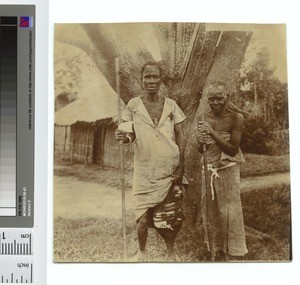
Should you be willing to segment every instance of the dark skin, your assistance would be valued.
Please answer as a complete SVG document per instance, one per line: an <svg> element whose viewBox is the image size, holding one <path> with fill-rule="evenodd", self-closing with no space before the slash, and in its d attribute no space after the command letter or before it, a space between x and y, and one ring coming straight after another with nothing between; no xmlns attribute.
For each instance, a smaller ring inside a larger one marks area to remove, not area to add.
<svg viewBox="0 0 300 285"><path fill-rule="evenodd" d="M161 82L161 78L160 71L158 66L146 66L143 72L143 76L141 78L143 88L146 92L146 96L142 99L145 100L150 104L159 104L160 97L158 93ZM182 129L180 124L176 124L174 127L175 136L176 144L178 145L180 154L180 162L173 174L173 180L175 184L180 184L182 180L183 174L183 161L184 143ZM115 137L119 140L123 140L124 143L128 143L129 139L126 137L126 133L122 132L123 131L117 129L115 133ZM147 109L147 104L144 104L146 109ZM131 138L134 139L134 137Z"/></svg>
<svg viewBox="0 0 300 285"><path fill-rule="evenodd" d="M228 103L228 97L225 92L225 90L215 90L211 89L208 95L208 101L211 108L211 112L207 113L205 117L205 121L199 121L198 126L198 141L199 143L198 148L200 152L202 152L204 143L207 144L207 136L211 136L218 145L223 152L231 156L233 156L237 153L240 146L243 129L244 119L242 114L233 112L226 107ZM226 132L230 133L230 140L226 141L220 137L219 132Z"/></svg>
<svg viewBox="0 0 300 285"><path fill-rule="evenodd" d="M198 121L198 148L199 152L203 153L203 146L205 143L208 149L210 144L207 144L208 136L209 136L213 139L223 152L231 156L235 156L240 146L243 129L244 119L242 114L238 113L232 111L227 108L228 102L228 95L226 95L225 89L221 87L217 89L211 88L210 87L208 95L208 102L211 109L209 113L205 114L205 121ZM228 142L220 137L219 132L226 132L230 133L230 139ZM230 256L226 253L221 253L225 261L229 261Z"/></svg>
<svg viewBox="0 0 300 285"><path fill-rule="evenodd" d="M145 100L151 104L155 104L155 103L159 104L159 100L160 98L158 93L161 82L161 75L158 66L146 66L143 72L141 79L143 89L146 91ZM183 136L181 126L180 124L176 124L174 128L175 134L176 142L179 147L180 155L180 163L176 170L174 171L173 175L173 179L174 183L180 184L182 180L183 174L183 152L184 148L183 143ZM147 110L147 105L145 105L145 106Z"/></svg>
<svg viewBox="0 0 300 285"><path fill-rule="evenodd" d="M142 99L146 110L150 113L151 106L155 110L159 110L154 116L160 119L163 108L163 104L158 92L161 82L161 76L159 67L155 65L149 65L144 68L141 80L142 86L146 93ZM138 261L145 261L145 253L149 227L153 221L153 216L152 209L150 209L141 216L137 223L137 232L139 244L139 252L135 259ZM174 126L175 139L178 146L180 154L180 162L173 174L173 182L176 184L181 184L183 175L183 161L184 143L182 131L180 123ZM174 250L174 245L175 239L182 225L179 225L174 227L173 231L168 229L156 229L158 233L162 236L165 241L167 248L167 254L166 261L175 261ZM116 129L115 136L118 140L123 140L124 143L128 142L128 138L126 138L126 133Z"/></svg>

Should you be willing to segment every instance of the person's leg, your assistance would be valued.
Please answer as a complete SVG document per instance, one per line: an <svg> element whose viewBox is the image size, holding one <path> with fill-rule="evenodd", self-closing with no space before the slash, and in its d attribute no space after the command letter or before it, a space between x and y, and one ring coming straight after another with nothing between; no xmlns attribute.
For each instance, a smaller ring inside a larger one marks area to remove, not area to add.
<svg viewBox="0 0 300 285"><path fill-rule="evenodd" d="M165 242L167 247L167 254L166 261L170 262L174 262L176 258L175 254L174 253L174 245L176 237L181 227L182 223L179 224L173 227L173 230L170 229L156 228L157 232L161 235Z"/></svg>
<svg viewBox="0 0 300 285"><path fill-rule="evenodd" d="M133 258L138 260L136 261L144 261L145 259L146 244L148 235L148 229L151 216L149 209L148 211L143 214L140 218L137 223L137 233L139 245L139 251L135 258Z"/></svg>
<svg viewBox="0 0 300 285"><path fill-rule="evenodd" d="M230 260L230 256L228 252L224 253L224 260L225 262L229 262Z"/></svg>

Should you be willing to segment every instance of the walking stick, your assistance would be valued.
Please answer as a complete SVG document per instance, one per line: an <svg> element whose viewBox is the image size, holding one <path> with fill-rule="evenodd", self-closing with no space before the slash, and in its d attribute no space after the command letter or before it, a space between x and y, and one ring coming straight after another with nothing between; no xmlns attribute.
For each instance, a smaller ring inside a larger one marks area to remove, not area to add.
<svg viewBox="0 0 300 285"><path fill-rule="evenodd" d="M215 257L213 252L212 249L212 241L210 225L210 221L211 203L212 198L211 191L210 179L208 171L207 160L207 154L206 152L207 148L206 144L202 144L203 160L204 173L205 185L206 194L205 198L206 206L206 222L209 250L211 254L211 261L214 261ZM201 97L200 102L200 103L202 107L202 113L201 120L204 121L204 108L202 99Z"/></svg>
<svg viewBox="0 0 300 285"><path fill-rule="evenodd" d="M126 217L125 196L125 188L124 167L124 158L123 145L123 141L121 140L119 141L120 163L120 182L121 190L122 212L122 219L123 241L123 260L126 261L127 259L127 247L126 226ZM119 58L115 58L115 67L116 85L116 89L118 96L118 123L120 126L121 122L121 106L120 85L120 71Z"/></svg>

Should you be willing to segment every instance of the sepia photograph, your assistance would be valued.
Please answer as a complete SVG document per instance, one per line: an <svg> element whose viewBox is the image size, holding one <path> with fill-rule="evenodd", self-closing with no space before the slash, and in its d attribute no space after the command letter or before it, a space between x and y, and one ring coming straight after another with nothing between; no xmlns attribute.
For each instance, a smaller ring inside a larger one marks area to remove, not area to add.
<svg viewBox="0 0 300 285"><path fill-rule="evenodd" d="M292 258L288 93L286 39L286 26L282 24L250 24L171 22L133 23L100 23L56 24L54 34L54 87L55 108L54 112L53 219L53 259L59 263L149 263L262 262L290 262Z"/></svg>

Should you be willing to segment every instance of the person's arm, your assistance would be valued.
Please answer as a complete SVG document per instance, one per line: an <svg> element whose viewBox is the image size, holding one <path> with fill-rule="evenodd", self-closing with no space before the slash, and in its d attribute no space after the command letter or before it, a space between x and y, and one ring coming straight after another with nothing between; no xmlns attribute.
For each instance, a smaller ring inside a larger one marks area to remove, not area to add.
<svg viewBox="0 0 300 285"><path fill-rule="evenodd" d="M222 151L227 154L231 156L235 156L240 146L242 136L244 121L243 115L242 115L238 113L235 116L234 125L231 132L230 139L229 141L226 141L221 138L217 132L213 131L210 135L216 142Z"/></svg>
<svg viewBox="0 0 300 285"><path fill-rule="evenodd" d="M175 141L179 148L180 158L180 162L173 174L174 175L173 180L175 184L181 184L183 175L184 167L184 140L181 125L179 122L177 125L176 123L174 127L175 135Z"/></svg>
<svg viewBox="0 0 300 285"><path fill-rule="evenodd" d="M231 156L235 156L236 152L237 153L240 146L243 129L244 121L243 115L238 113L235 114L235 115L233 127L231 133L230 139L229 141L225 141L216 131L211 128L209 124L205 122L201 125L200 130L201 132L205 132L212 137L223 152Z"/></svg>
<svg viewBox="0 0 300 285"><path fill-rule="evenodd" d="M123 143L124 144L128 144L132 143L135 139L136 137L134 132L131 133L125 132L119 129L116 129L115 134L115 138L120 141L121 139ZM122 122L125 122L123 119Z"/></svg>
<svg viewBox="0 0 300 285"><path fill-rule="evenodd" d="M136 138L135 133L126 133L125 138L125 140L123 140L124 145L125 144L129 144L133 142L134 142L135 138Z"/></svg>
<svg viewBox="0 0 300 285"><path fill-rule="evenodd" d="M128 133L123 131L119 129L116 129L115 134L115 138L120 141L123 141L124 144L129 144L135 140L135 134L133 133ZM133 99L128 102L128 103L122 114L122 122L128 122L133 121L133 117L132 110L134 105L134 101Z"/></svg>

